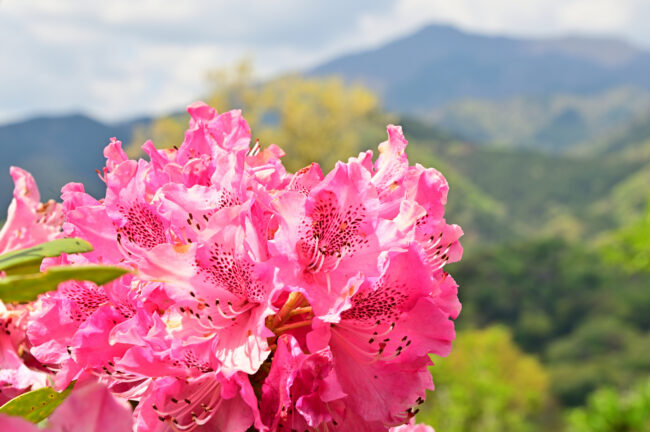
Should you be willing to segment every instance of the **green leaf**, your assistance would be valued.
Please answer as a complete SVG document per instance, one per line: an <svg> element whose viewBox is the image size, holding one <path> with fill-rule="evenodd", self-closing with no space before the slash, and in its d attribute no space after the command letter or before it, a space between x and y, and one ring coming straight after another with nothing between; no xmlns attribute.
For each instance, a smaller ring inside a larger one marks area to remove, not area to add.
<svg viewBox="0 0 650 432"><path fill-rule="evenodd" d="M43 243L33 247L10 252L0 256L0 271L4 271L9 275L16 274L35 273L39 271L42 259L46 257L55 257L65 253L79 253L88 252L93 250L92 246L85 240L78 238L65 238Z"/></svg>
<svg viewBox="0 0 650 432"><path fill-rule="evenodd" d="M17 275L0 278L0 299L7 302L21 302L30 301L36 298L39 294L56 289L59 283L71 280L95 282L98 285L102 285L120 277L130 272L128 270L120 267L100 265L88 265L84 266L58 266L48 268L45 272L25 275Z"/></svg>
<svg viewBox="0 0 650 432"><path fill-rule="evenodd" d="M48 418L57 407L62 403L72 390L74 383L72 383L62 392L57 392L51 388L47 387L25 393L12 399L0 407L0 413L12 416L21 417L34 423L38 423Z"/></svg>

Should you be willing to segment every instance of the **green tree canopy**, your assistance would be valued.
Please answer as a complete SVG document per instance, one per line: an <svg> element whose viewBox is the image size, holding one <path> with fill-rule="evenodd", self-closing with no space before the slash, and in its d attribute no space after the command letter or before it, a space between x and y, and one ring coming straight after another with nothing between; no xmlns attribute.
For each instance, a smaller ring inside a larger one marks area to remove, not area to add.
<svg viewBox="0 0 650 432"><path fill-rule="evenodd" d="M418 416L418 420L432 425L437 430L448 432L466 432L471 431L498 432L538 430L534 425L543 412L548 401L548 377L541 365L535 358L520 351L513 342L510 333L505 327L495 326L482 330L467 330L459 333L449 358L435 359L436 365L431 368L437 390L429 394Z"/></svg>
<svg viewBox="0 0 650 432"><path fill-rule="evenodd" d="M640 219L615 233L613 241L603 248L604 255L612 262L631 272L646 271L650 271L650 203L649 201L644 215Z"/></svg>
<svg viewBox="0 0 650 432"><path fill-rule="evenodd" d="M586 406L570 412L567 418L567 431L576 432L650 432L650 379L645 379L630 391L621 393L609 388L598 390L590 396Z"/></svg>

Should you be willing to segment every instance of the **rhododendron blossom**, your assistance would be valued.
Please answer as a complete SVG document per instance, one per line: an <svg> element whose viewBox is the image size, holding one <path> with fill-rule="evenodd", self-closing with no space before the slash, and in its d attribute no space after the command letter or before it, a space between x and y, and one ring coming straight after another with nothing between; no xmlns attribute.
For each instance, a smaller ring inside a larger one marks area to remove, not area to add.
<svg viewBox="0 0 650 432"><path fill-rule="evenodd" d="M460 227L445 222L444 215L448 184L437 170L409 164L405 151L407 142L399 126L388 126L388 140L379 146L379 156L374 163L370 150L337 165L326 175L315 162L292 175L282 167L280 147L250 146L250 128L238 110L220 114L201 102L188 107L191 119L184 141L172 149L159 150L149 141L142 146L149 160L130 160L114 138L105 149L106 165L99 173L106 186L105 196L98 200L85 193L83 185L72 183L62 188L62 207L35 208L33 203L12 206L28 224L39 215L38 227L7 239L0 236L0 247L58 236L79 237L93 244L93 252L48 259L43 265L107 264L125 267L133 272L105 285L73 281L61 283L58 290L41 296L28 312L27 331L30 353L39 363L39 374L48 373L59 390L73 382L100 381L116 400L132 401L134 431L309 431L385 431L410 422L432 385L429 355L447 356L455 336L453 321L460 311L456 284L443 266L461 258ZM63 231L58 233L58 211L63 211ZM4 230L14 230L18 220L10 218ZM7 382L19 389L19 378ZM398 430L419 430L412 426L401 426Z"/></svg>
<svg viewBox="0 0 650 432"><path fill-rule="evenodd" d="M11 167L10 172L14 185L13 198L8 209L7 218L0 232L0 255L5 253L32 246L46 241L55 239L59 235L63 221L63 215L61 205L51 200L45 203L40 203L40 194L34 179L31 174L17 167Z"/></svg>
<svg viewBox="0 0 650 432"><path fill-rule="evenodd" d="M61 205L51 201L41 204L39 191L31 174L19 168L11 167L10 173L14 183L13 199L10 204L6 221L0 232L0 255L39 244L56 238L60 235L63 216ZM46 385L47 375L30 353L30 344L26 336L26 330L29 315L34 305L18 305L4 304L0 299L0 405L26 390L37 389ZM4 276L0 270L0 277Z"/></svg>

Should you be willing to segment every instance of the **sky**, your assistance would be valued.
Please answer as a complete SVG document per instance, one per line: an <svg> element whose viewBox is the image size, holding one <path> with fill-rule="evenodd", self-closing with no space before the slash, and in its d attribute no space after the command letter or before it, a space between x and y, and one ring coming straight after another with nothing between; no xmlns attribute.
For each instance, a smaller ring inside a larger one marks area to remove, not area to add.
<svg viewBox="0 0 650 432"><path fill-rule="evenodd" d="M104 121L116 121L142 115L156 115L178 110L201 96L206 88L206 76L211 69L227 67L245 57L253 59L260 79L287 71L302 71L341 54L378 46L390 40L413 32L430 23L450 24L471 32L529 37L548 37L572 35L594 35L620 38L650 50L650 0L454 0L182 0L0 0L0 124L35 116L82 112Z"/></svg>

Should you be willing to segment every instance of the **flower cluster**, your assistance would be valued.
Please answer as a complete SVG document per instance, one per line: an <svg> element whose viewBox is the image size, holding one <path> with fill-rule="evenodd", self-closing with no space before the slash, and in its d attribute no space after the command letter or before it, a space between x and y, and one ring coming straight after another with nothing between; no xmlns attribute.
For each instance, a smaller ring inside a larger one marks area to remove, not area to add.
<svg viewBox="0 0 650 432"><path fill-rule="evenodd" d="M460 227L446 223L444 213L448 184L438 170L409 165L405 151L407 143L400 128L392 125L374 163L371 150L339 164L325 176L316 163L289 174L281 163L282 150L273 144L261 151L257 143L250 148L250 129L238 110L220 114L205 104L197 103L187 108L192 118L183 143L177 148L158 151L150 141L142 146L150 161L129 159L115 138L104 150L107 162L100 175L107 185L105 198L97 200L84 192L83 184L68 184L62 189L63 236L84 238L94 246L93 252L47 260L44 265L93 263L119 265L134 272L102 287L86 282L67 281L33 305L27 326L30 354L52 375L58 389L89 377L104 383L114 396L137 403L133 419L135 431L285 431L298 430L383 431L409 422L432 385L429 354L448 355L455 334L453 322L460 310L456 284L442 267L461 258Z"/></svg>
<svg viewBox="0 0 650 432"><path fill-rule="evenodd" d="M19 168L12 167L10 173L15 185L14 196L9 208L7 219L0 231L0 255L39 244L39 243L54 239L60 235L63 216L61 205L51 201L41 204L39 191L31 174ZM29 315L34 305L24 305L4 304L0 299L0 405L8 401L28 389L46 386L47 374L29 353L30 344L26 336L26 331ZM0 270L0 277L4 276Z"/></svg>

